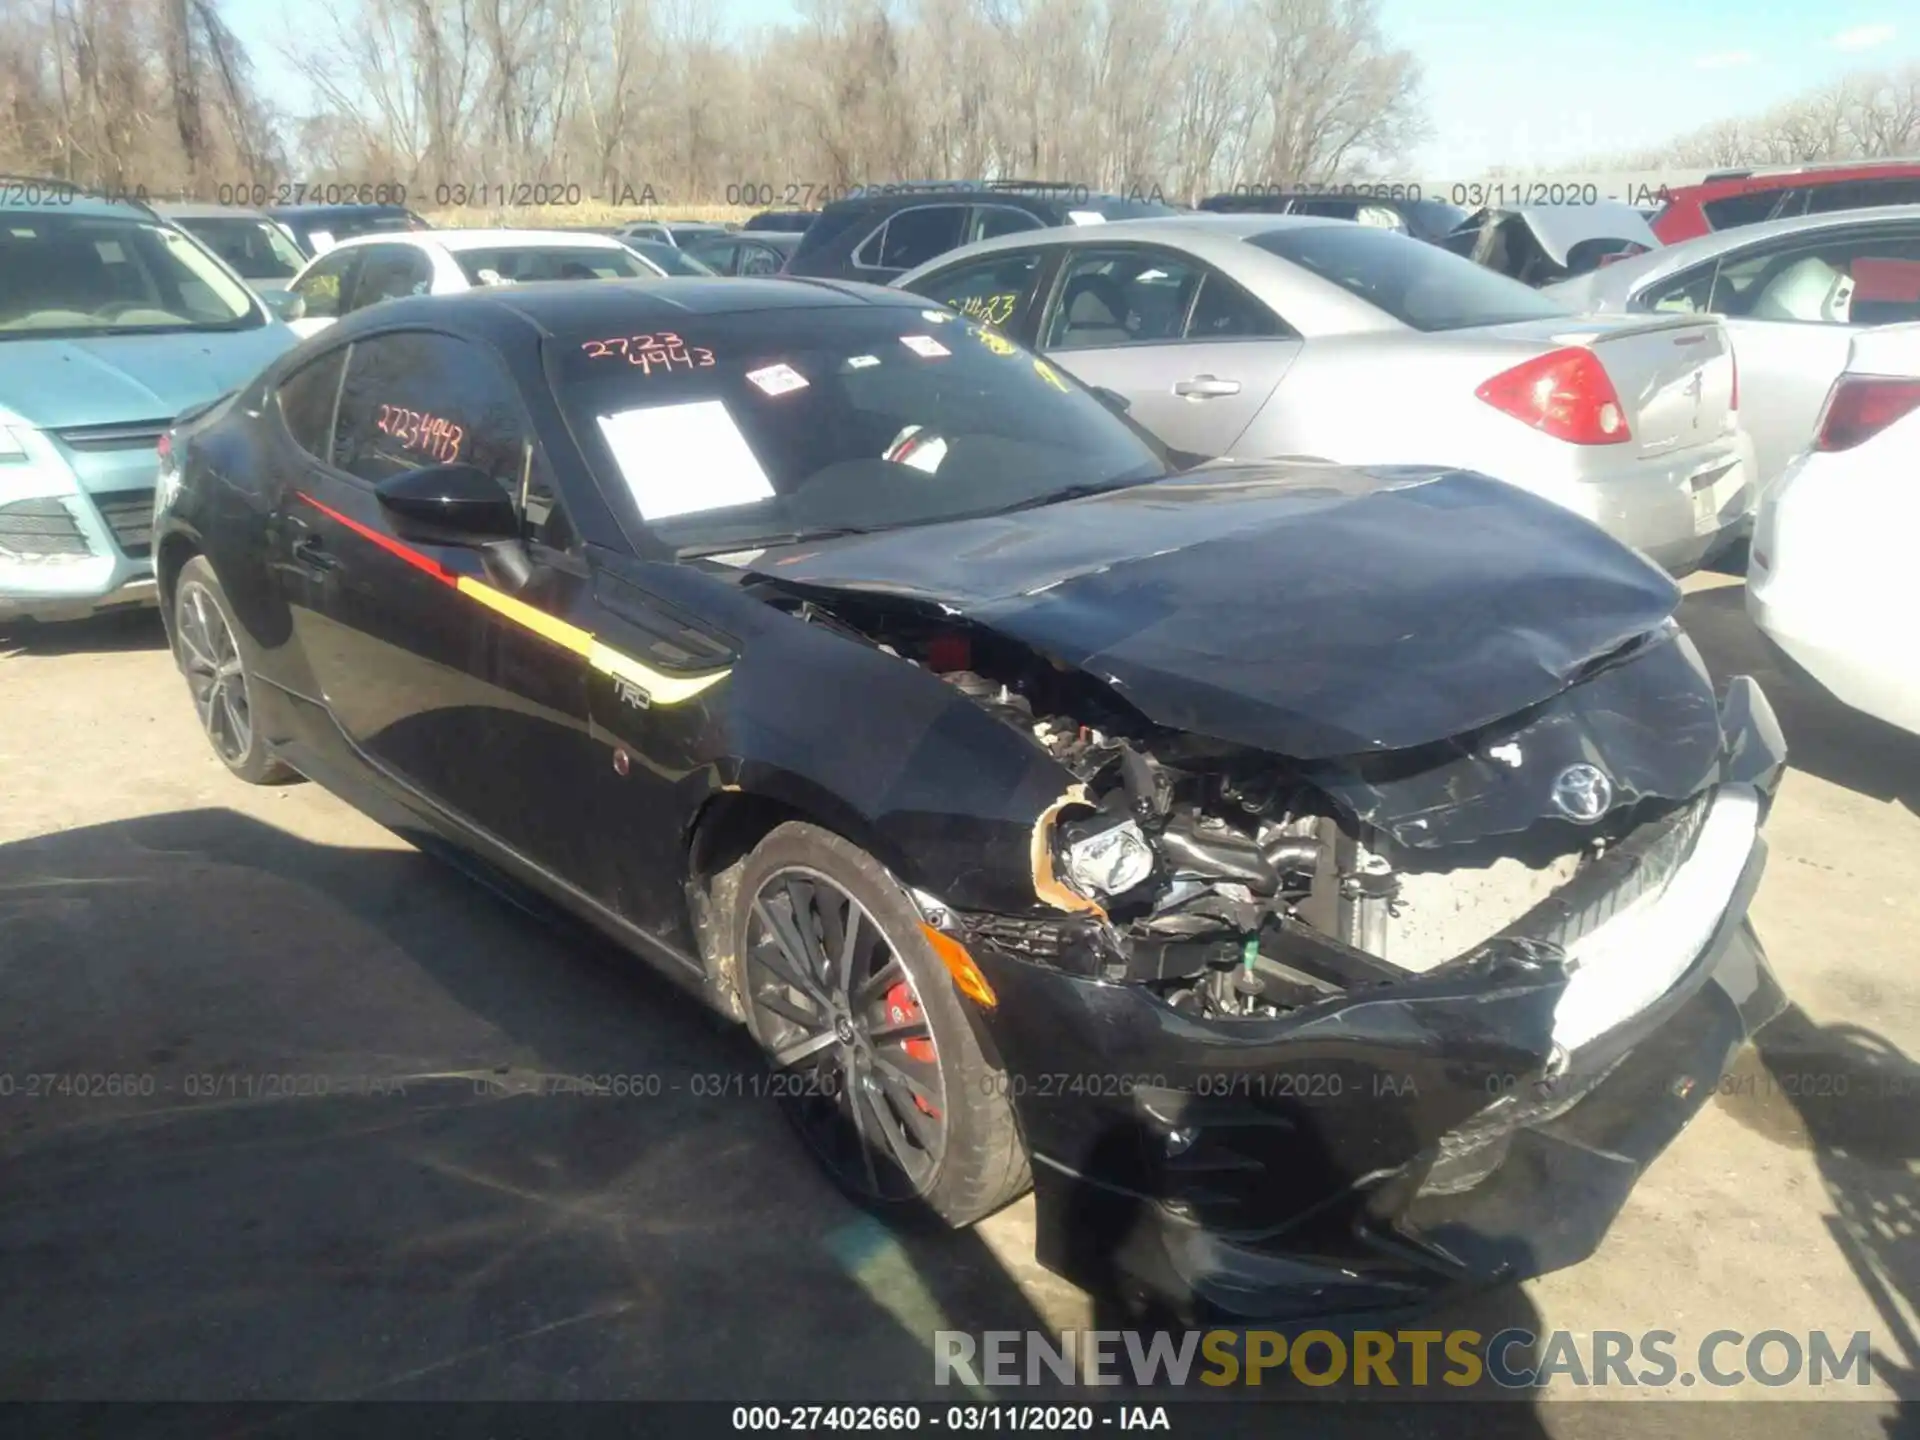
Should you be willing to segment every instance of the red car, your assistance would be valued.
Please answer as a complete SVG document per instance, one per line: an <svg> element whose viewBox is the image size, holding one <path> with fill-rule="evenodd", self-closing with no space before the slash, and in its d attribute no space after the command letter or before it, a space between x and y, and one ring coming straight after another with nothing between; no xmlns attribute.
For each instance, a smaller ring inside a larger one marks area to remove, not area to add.
<svg viewBox="0 0 1920 1440"><path fill-rule="evenodd" d="M1920 161L1855 161L1830 164L1716 171L1703 182L1669 191L1667 203L1649 223L1662 242L1669 245L1705 234L1768 220L1808 214L1920 202Z"/></svg>

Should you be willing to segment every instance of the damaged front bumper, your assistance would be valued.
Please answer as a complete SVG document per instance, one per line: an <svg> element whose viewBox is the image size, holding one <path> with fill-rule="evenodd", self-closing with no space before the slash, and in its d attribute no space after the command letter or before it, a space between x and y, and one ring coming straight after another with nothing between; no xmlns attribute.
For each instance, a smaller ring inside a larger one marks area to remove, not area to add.
<svg viewBox="0 0 1920 1440"><path fill-rule="evenodd" d="M1134 1294L1200 1318L1240 1323L1417 1310L1457 1292L1513 1281L1579 1262L1595 1249L1641 1172L1706 1102L1735 1052L1785 1004L1745 915L1765 862L1761 822L1785 762L1778 728L1756 685L1737 679L1721 707L1724 753L1716 788L1603 859L1484 945L1422 974L1407 973L1271 1019L1211 1018L1174 1009L1146 986L1069 973L976 937L971 951L999 999L983 1016L1032 1158L1040 1261L1088 1289Z"/></svg>

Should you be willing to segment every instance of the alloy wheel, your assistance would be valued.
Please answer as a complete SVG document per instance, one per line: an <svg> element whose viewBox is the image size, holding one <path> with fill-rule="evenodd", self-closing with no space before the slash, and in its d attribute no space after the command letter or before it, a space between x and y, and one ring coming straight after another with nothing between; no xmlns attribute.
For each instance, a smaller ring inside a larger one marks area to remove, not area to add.
<svg viewBox="0 0 1920 1440"><path fill-rule="evenodd" d="M948 1104L936 1044L911 973L876 920L847 890L819 871L789 866L770 875L753 897L747 927L748 989L760 1038L781 1075L778 1093L788 1101L804 1138L835 1174L855 1192L881 1200L909 1199L929 1190L946 1150Z"/></svg>
<svg viewBox="0 0 1920 1440"><path fill-rule="evenodd" d="M247 679L237 644L218 602L202 584L190 581L182 586L175 614L181 664L205 733L218 754L229 764L239 764L252 748L253 736Z"/></svg>

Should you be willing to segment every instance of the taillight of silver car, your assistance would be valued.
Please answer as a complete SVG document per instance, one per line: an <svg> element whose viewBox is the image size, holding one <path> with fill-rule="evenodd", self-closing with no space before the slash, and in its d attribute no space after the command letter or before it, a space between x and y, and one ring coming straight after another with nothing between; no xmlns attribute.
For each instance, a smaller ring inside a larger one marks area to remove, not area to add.
<svg viewBox="0 0 1920 1440"><path fill-rule="evenodd" d="M1579 445L1626 444L1632 437L1617 392L1601 361L1588 348L1566 347L1524 362L1485 381L1475 392L1479 399L1556 439Z"/></svg>
<svg viewBox="0 0 1920 1440"><path fill-rule="evenodd" d="M1816 431L1814 450L1824 452L1844 451L1858 446L1920 406L1920 379L1864 375L1841 375L1829 392Z"/></svg>

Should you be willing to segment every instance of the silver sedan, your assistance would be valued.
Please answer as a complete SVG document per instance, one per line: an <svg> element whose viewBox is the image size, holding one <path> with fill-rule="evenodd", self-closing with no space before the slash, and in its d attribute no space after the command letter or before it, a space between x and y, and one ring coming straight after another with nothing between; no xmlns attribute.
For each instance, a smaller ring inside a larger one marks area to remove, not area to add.
<svg viewBox="0 0 1920 1440"><path fill-rule="evenodd" d="M1317 457L1348 464L1442 464L1477 470L1564 503L1680 574L1748 522L1753 448L1736 421L1732 352L1720 322L1705 316L1577 317L1558 302L1441 249L1383 229L1336 220L1259 215L1171 217L1010 234L950 252L895 281L1049 357L1084 383L1124 399L1130 415L1172 448L1202 458Z"/></svg>
<svg viewBox="0 0 1920 1440"><path fill-rule="evenodd" d="M1598 312L1650 316L1714 314L1723 317L1737 353L1743 424L1754 440L1758 485L1763 493L1810 440L1825 397L1846 363L1851 340L1863 327L1920 319L1920 205L1827 213L1743 226L1651 251L1544 290L1571 307Z"/></svg>

